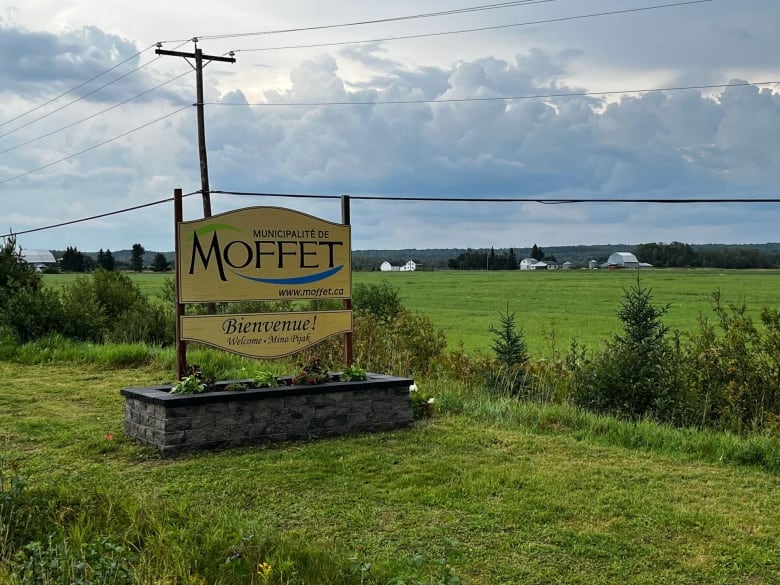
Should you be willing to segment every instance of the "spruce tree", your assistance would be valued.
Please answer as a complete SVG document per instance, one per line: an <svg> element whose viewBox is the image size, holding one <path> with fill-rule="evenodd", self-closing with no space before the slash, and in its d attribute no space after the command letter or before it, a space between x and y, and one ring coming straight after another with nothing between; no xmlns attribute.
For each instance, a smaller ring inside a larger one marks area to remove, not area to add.
<svg viewBox="0 0 780 585"><path fill-rule="evenodd" d="M141 272L143 269L143 257L145 253L144 247L139 243L135 243L132 247L131 259L130 264L132 270L136 272Z"/></svg>

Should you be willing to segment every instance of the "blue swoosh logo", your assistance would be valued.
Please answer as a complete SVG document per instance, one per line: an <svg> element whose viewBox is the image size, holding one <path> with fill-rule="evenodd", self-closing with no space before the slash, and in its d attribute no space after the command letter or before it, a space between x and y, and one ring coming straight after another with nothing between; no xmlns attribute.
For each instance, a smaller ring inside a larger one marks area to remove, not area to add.
<svg viewBox="0 0 780 585"><path fill-rule="evenodd" d="M345 265L341 265L323 272L299 277L274 279L253 277L237 273L233 273L238 276L256 282L275 285L296 285L309 284L323 280L338 273Z"/></svg>

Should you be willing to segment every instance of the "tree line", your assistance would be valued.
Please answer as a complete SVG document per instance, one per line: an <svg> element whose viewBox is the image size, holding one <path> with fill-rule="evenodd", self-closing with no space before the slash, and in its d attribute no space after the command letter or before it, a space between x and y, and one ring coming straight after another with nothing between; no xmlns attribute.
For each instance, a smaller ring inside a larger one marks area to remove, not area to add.
<svg viewBox="0 0 780 585"><path fill-rule="evenodd" d="M447 263L447 268L455 270L518 270L520 259L513 248L496 251L492 246L490 250L474 250L469 248L454 258L450 258ZM529 256L537 261L558 262L554 255L545 253L543 249L534 244Z"/></svg>
<svg viewBox="0 0 780 585"><path fill-rule="evenodd" d="M109 271L120 269L128 269L136 272L140 272L147 268L155 272L164 272L171 269L173 263L169 261L164 254L159 252L155 253L151 262L146 264L145 259L146 249L139 243L134 243L128 261L118 261L110 249L100 249L95 256L79 251L75 246L70 246L63 250L51 250L58 264L53 270L61 270L67 272L76 272L80 273L91 272L99 268Z"/></svg>
<svg viewBox="0 0 780 585"><path fill-rule="evenodd" d="M633 252L639 260L650 264L656 267L706 267L730 269L767 269L780 267L780 252L765 251L756 247L738 246L693 246L689 244L678 242L666 243L647 243L638 245Z"/></svg>
<svg viewBox="0 0 780 585"><path fill-rule="evenodd" d="M386 260L397 266L413 258L423 270L451 269L456 270L516 270L522 258L529 257L547 262L557 262L556 256L572 262L574 266L586 266L591 259L603 264L611 253L619 249L632 250L640 262L645 262L657 267L706 267L730 269L763 269L780 268L780 244L726 245L719 244L695 245L675 241L670 243L643 243L636 246L624 245L575 246L553 247L544 250L535 243L532 248L484 249L461 249L353 250L352 270L378 270L380 264ZM91 272L99 267L109 271L121 269L139 272L146 269L156 272L164 272L173 269L173 263L166 254L159 252L147 254L143 246L137 242L132 249L115 253L108 249L101 249L96 253L83 253L75 247L51 251L58 262L56 269L68 272ZM146 261L148 255L153 255L150 263Z"/></svg>

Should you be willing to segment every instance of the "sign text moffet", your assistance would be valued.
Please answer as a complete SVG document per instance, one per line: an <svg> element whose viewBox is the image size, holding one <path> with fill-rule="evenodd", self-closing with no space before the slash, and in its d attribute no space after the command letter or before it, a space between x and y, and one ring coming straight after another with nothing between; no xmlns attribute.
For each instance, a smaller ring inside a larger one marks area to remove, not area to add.
<svg viewBox="0 0 780 585"><path fill-rule="evenodd" d="M229 212L200 220L178 223L177 232L179 254L177 270L180 302L187 303L221 301L343 299L351 297L351 246L349 226L330 222L294 210L272 207L256 207Z"/></svg>

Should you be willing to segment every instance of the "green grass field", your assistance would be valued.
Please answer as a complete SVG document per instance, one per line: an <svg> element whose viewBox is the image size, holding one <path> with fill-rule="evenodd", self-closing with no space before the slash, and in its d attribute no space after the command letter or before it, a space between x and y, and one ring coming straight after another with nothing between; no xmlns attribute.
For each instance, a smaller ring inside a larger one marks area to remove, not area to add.
<svg viewBox="0 0 780 585"><path fill-rule="evenodd" d="M499 311L515 311L518 323L523 327L531 351L549 358L552 337L559 351L565 351L573 337L588 347L596 347L619 327L615 314L623 298L623 290L635 283L636 271L577 270L573 271L454 272L360 273L355 275L355 282L379 282L383 277L400 289L404 304L429 316L437 327L445 331L450 348L462 341L466 349L489 350L491 338L489 326L496 323ZM780 271L654 270L639 272L642 286L652 288L654 303L671 306L664 320L668 326L684 331L695 330L699 314L711 315L713 293L719 290L725 303L746 303L755 316L764 306L776 308L780 306Z"/></svg>
<svg viewBox="0 0 780 585"><path fill-rule="evenodd" d="M347 564L350 557L374 564L373 574L399 575L411 554L440 558L448 538L459 541L460 557L453 560L457 574L471 585L532 584L768 584L780 582L780 475L731 462L718 445L733 445L732 453L749 453L751 441L606 420L558 407L539 407L484 399L438 388L440 411L435 418L411 430L347 438L199 453L166 460L122 437L123 407L119 387L157 382L164 373L136 368L107 370L62 364L28 366L0 361L0 454L27 475L29 489L53 495L51 515L76 543L104 539L136 551L141 584L334 583L327 579L259 580L254 568L266 560L278 571L283 560L275 548L252 547L266 539L293 539ZM227 560L245 548L253 575L232 576ZM354 579L350 583L388 583Z"/></svg>
<svg viewBox="0 0 780 585"><path fill-rule="evenodd" d="M167 459L124 438L121 387L162 383L171 379L172 360L89 361L84 343L85 358L30 345L25 360L0 362L0 583L61 582L12 580L13 560L3 554L8 502L13 498L8 470L25 474L30 497L44 498L45 535L63 534L71 552L59 549L55 561L77 563L80 545L119 547L132 562L135 585L388 584L392 576L405 576L407 585L438 584L436 564L451 538L458 542L459 557L450 559L457 574L471 585L658 583L767 585L780 582L780 444L776 437L731 435L626 422L590 414L566 405L536 405L462 386L447 377L415 380L435 397L435 416L409 430L352 437L195 453ZM514 310L537 357L548 357L553 333L558 350L564 351L572 336L589 345L599 344L617 328L615 312L637 273L602 271L494 273L442 272L355 274L355 282L377 283L384 279L399 289L405 306L425 313L445 332L451 345L488 351L499 311ZM761 306L776 307L780 271L642 271L642 285L653 288L656 304L671 305L666 324L684 330L694 329L700 312L709 313L712 293L719 289L725 302L746 303L756 315ZM167 275L145 274L132 276L146 294L157 295ZM405 560L417 554L428 560L423 576L411 578ZM73 280L72 275L45 276L47 285L57 287ZM343 576L352 559L372 573ZM106 346L97 353L130 353L131 347ZM167 353L171 350L138 346L138 350ZM51 567L51 558L43 556L38 567Z"/></svg>
<svg viewBox="0 0 780 585"><path fill-rule="evenodd" d="M619 327L615 315L623 296L623 290L633 284L637 276L635 271L582 270L562 271L458 272L453 271L400 273L356 272L353 276L354 283L379 283L384 279L399 289L405 307L420 311L430 317L436 327L444 331L451 349L462 343L465 349L489 352L492 338L489 327L498 323L498 312L515 311L517 323L523 327L530 350L535 357L550 357L553 344L558 352L565 352L573 338L587 347L596 348ZM647 270L639 273L642 285L652 288L655 304L671 306L664 320L668 326L684 332L696 330L699 314L712 316L712 294L719 290L725 303L746 304L755 317L762 307L780 308L780 271L695 270ZM150 295L158 295L164 281L173 277L169 274L131 274L143 292ZM75 275L45 275L46 284L56 287L72 281Z"/></svg>

